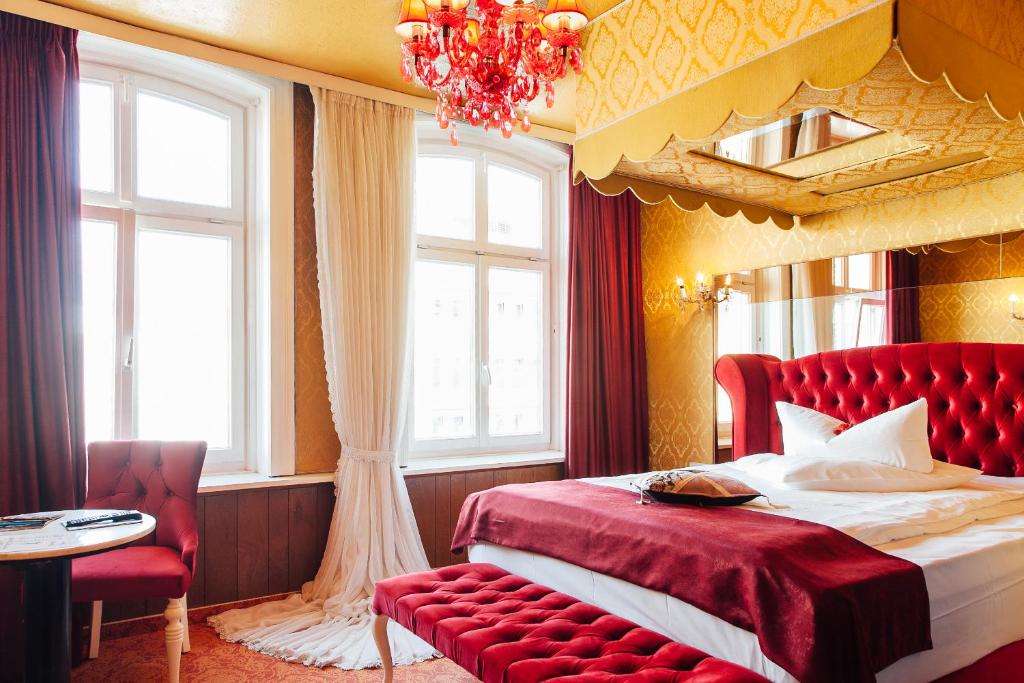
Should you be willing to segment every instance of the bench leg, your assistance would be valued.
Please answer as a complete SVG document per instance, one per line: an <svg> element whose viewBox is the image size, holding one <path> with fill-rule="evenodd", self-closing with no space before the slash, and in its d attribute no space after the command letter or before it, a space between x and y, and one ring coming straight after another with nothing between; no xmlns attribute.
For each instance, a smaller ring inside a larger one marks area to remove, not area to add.
<svg viewBox="0 0 1024 683"><path fill-rule="evenodd" d="M392 683L393 679L393 661L387 631L389 619L387 615L381 614L376 616L373 627L373 636L382 661L382 667L384 675L383 683Z"/></svg>

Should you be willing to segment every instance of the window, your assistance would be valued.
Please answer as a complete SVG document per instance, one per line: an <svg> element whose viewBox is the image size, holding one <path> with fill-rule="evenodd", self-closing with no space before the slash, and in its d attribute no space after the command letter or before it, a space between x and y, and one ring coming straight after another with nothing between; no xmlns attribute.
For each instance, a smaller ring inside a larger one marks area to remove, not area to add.
<svg viewBox="0 0 1024 683"><path fill-rule="evenodd" d="M832 303L832 349L842 349L878 345L884 343L885 303L883 292L884 284L885 252L877 252L838 257L832 260L833 278L836 294Z"/></svg>
<svg viewBox="0 0 1024 683"><path fill-rule="evenodd" d="M267 336L260 334L271 314L263 263L268 259L269 217L291 209L269 203L273 175L266 163L271 125L270 104L285 91L200 62L92 37L85 38L80 91L85 392L86 440L116 439L203 440L209 444L205 471L235 471L260 468L275 474L270 453L275 438L262 420L282 407L268 405ZM291 333L290 312L278 322Z"/></svg>
<svg viewBox="0 0 1024 683"><path fill-rule="evenodd" d="M472 136L453 149L426 124L421 128L413 214L418 246L414 290L413 395L409 434L412 454L466 454L514 450L551 449L555 426L560 420L560 385L557 381L559 310L554 304L561 289L558 262L567 156L544 142L502 139L499 145L488 147L486 136Z"/></svg>

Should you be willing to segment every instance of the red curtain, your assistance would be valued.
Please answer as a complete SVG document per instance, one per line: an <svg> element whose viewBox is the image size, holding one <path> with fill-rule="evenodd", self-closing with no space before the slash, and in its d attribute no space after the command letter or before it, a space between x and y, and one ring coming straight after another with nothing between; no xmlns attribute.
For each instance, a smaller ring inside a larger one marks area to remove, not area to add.
<svg viewBox="0 0 1024 683"><path fill-rule="evenodd" d="M568 251L568 317L566 461L568 478L614 475L646 471L648 460L648 408L640 244L640 203L629 191L617 197L604 197L584 181L570 189L570 213Z"/></svg>
<svg viewBox="0 0 1024 683"><path fill-rule="evenodd" d="M75 31L0 11L0 289L0 514L74 507L84 484L84 426L82 402L82 322L79 165L78 160L78 63ZM0 618L0 661L19 667L22 659L12 638L21 636L16 623L19 595L13 572L0 575L0 599L5 607ZM19 674L5 666L0 678Z"/></svg>
<svg viewBox="0 0 1024 683"><path fill-rule="evenodd" d="M917 257L904 250L894 250L886 253L886 299L885 308L886 314L885 329L886 341L891 344L921 342L919 299L919 271Z"/></svg>

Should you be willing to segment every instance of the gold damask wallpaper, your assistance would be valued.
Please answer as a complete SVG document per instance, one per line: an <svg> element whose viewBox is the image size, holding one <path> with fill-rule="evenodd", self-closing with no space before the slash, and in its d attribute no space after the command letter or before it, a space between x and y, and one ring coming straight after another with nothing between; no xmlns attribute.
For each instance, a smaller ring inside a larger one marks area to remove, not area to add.
<svg viewBox="0 0 1024 683"><path fill-rule="evenodd" d="M922 341L966 341L1024 343L1024 322L1012 320L1009 314L1009 297L1012 293L1024 299L1024 239L1015 239L1003 245L1001 259L999 246L978 243L959 253L934 251L918 256L920 280L920 315ZM1020 305L1017 312L1024 312L1024 305Z"/></svg>
<svg viewBox="0 0 1024 683"><path fill-rule="evenodd" d="M314 105L308 87L296 84L294 91L294 163L295 211L294 280L295 304L294 314L295 374L295 448L297 473L334 471L341 449L331 414L327 388L317 272L312 176L313 156Z"/></svg>
<svg viewBox="0 0 1024 683"><path fill-rule="evenodd" d="M879 0L767 0L760 2L745 0L632 0L593 24L584 35L584 73L577 79L576 98L577 107L576 130L581 135L650 105L719 73L749 61L865 8L877 4Z"/></svg>
<svg viewBox="0 0 1024 683"><path fill-rule="evenodd" d="M935 285L920 288L920 317L922 341L954 341L1024 343L1024 321L1013 320L1010 316L1008 298L1012 293L1024 298L1024 277L1009 277L1004 279ZM1018 312L1024 310L1023 306L1018 306Z"/></svg>
<svg viewBox="0 0 1024 683"><path fill-rule="evenodd" d="M693 213L680 210L667 203L644 207L642 217L642 248L651 430L651 459L653 468L677 467L691 461L703 462L712 460L714 427L714 383L712 372L714 349L712 314L690 307L681 313L673 300L673 284L677 274L692 280L695 272L718 273L881 250L1017 230L1024 224L1024 174L1018 173L987 181L874 205L853 208L808 218L786 232L769 223L753 224L739 214L724 220L705 207Z"/></svg>

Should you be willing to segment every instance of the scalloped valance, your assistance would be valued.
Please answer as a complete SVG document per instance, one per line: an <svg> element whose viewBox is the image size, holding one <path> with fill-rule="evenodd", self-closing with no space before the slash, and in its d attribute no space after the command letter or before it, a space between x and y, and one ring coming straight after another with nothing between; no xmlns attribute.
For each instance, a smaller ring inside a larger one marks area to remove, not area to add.
<svg viewBox="0 0 1024 683"><path fill-rule="evenodd" d="M859 82L877 67L895 45L911 75L929 83L942 78L960 98L974 102L984 98L1002 120L1021 119L1024 106L1024 40L1012 28L1024 22L1024 9L991 0L966 3L956 0L885 0L852 13L824 27L641 108L578 135L574 150L574 172L577 181L586 176L601 191L599 180L608 179L622 160L647 161L659 153L675 138L688 141L708 140L736 116L758 120L781 109L804 84L816 90L833 91ZM661 198L672 197L680 207L693 210L701 200L721 216L733 215L738 211L771 219L782 227L792 226L793 217L780 211L702 194L693 182L689 191L666 187ZM649 181L641 190L636 179L605 182L620 192L634 184L637 196L655 197ZM608 71L603 77L615 79L615 71Z"/></svg>
<svg viewBox="0 0 1024 683"><path fill-rule="evenodd" d="M783 229L790 229L795 225L794 217L787 213L774 209L742 202L727 198L614 174L604 178L593 180L585 179L599 193L606 196L617 196L628 190L632 192L639 200L647 204L659 204L669 199L676 207L688 211L697 211L705 205L721 217L729 217L741 212L746 219L753 223L763 223L770 220Z"/></svg>

